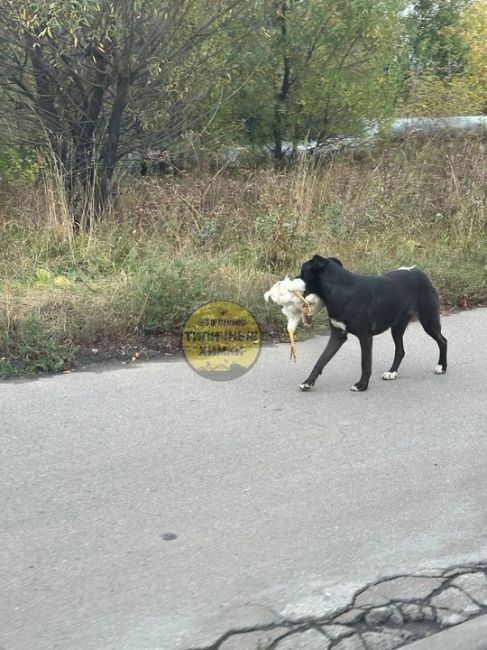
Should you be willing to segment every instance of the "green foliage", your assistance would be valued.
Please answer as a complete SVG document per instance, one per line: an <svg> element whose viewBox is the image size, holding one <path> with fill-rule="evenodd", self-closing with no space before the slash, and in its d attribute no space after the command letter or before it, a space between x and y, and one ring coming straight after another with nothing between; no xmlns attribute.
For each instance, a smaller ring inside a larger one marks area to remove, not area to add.
<svg viewBox="0 0 487 650"><path fill-rule="evenodd" d="M432 22L430 30L418 45L419 54L414 58L415 64L411 70L403 93L404 99L400 109L405 115L434 116L479 115L484 113L486 108L487 74L486 62L487 58L487 5L484 0L475 0L466 4L460 15L457 13L464 3L457 3L455 15L451 5L438 5L444 13L449 7L449 22L446 26L439 23L434 31ZM414 39L415 31L410 29L410 38Z"/></svg>
<svg viewBox="0 0 487 650"><path fill-rule="evenodd" d="M5 143L0 145L0 180L9 185L13 185L29 183L35 179L39 172L40 166L31 153L27 152L22 148Z"/></svg>
<svg viewBox="0 0 487 650"><path fill-rule="evenodd" d="M469 0L415 0L409 4L406 22L406 32L415 73L432 73L438 76L448 76L462 71L468 54L468 46L463 37L462 33L461 14L469 4Z"/></svg>
<svg viewBox="0 0 487 650"><path fill-rule="evenodd" d="M162 260L155 260L150 264L147 259L139 270L134 281L134 286L140 303L140 315L139 326L142 331L149 332L165 332L181 326L195 308L205 301L205 294L207 290L205 286L205 272L201 265L190 263L185 264L181 259L170 264Z"/></svg>
<svg viewBox="0 0 487 650"><path fill-rule="evenodd" d="M2 72L8 94L15 103L20 134L25 126L32 140L49 137L52 148L61 159L60 172L73 206L80 206L80 186L88 192L84 206L95 204L108 190L114 167L127 153L168 152L172 160L182 161L189 150L199 162L199 146L244 142L255 145L255 152L271 144L276 158L282 158L284 149L308 138L320 141L336 135L359 135L368 123L392 116L399 100L415 115L447 103L446 115L460 110L465 103L480 110L484 84L475 92L475 81L482 72L480 64L472 67L472 49L482 50L480 31L477 39L470 37L479 14L470 9L484 0L412 0L335 0L326 3L321 0L121 0L7 0L0 16L0 36L9 43ZM445 87L437 82L462 74L470 75ZM43 129L34 129L33 110ZM428 93L435 97L428 106ZM463 17L470 11L470 22Z"/></svg>
<svg viewBox="0 0 487 650"><path fill-rule="evenodd" d="M72 351L60 344L49 335L46 325L35 317L31 316L9 328L0 327L0 377L7 378L19 376L31 376L38 372L60 372L71 364Z"/></svg>
<svg viewBox="0 0 487 650"><path fill-rule="evenodd" d="M293 143L308 138L323 139L331 135L359 133L363 130L367 119L376 119L390 114L397 89L394 48L398 33L398 13L401 3L393 0L378 3L367 0L340 0L330 3L314 0L299 2L294 0L250 2L247 12L233 28L249 32L239 49L230 55L229 75L234 92L233 101L224 106L219 118L224 129L225 124L240 125L240 135L243 140L258 144L276 142L276 138Z"/></svg>
<svg viewBox="0 0 487 650"><path fill-rule="evenodd" d="M60 275L54 276L46 269L42 268L38 268L35 273L34 285L40 287L53 287L59 289L65 289L71 285L71 279L65 275Z"/></svg>

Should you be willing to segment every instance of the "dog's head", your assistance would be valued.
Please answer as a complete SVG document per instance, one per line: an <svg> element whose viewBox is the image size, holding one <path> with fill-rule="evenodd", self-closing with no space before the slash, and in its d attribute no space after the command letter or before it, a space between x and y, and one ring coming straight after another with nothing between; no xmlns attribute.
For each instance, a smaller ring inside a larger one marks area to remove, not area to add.
<svg viewBox="0 0 487 650"><path fill-rule="evenodd" d="M318 291L320 282L320 278L323 272L325 272L330 263L336 265L343 266L342 262L337 258L333 257L324 258L319 255L315 255L314 257L303 264L301 268L300 276L306 285L306 293L313 293Z"/></svg>

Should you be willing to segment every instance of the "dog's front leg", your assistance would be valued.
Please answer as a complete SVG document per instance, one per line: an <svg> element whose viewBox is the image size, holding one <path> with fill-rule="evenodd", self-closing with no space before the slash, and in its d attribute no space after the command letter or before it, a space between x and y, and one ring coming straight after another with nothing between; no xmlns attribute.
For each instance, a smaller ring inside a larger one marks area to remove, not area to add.
<svg viewBox="0 0 487 650"><path fill-rule="evenodd" d="M338 351L343 344L347 339L347 335L345 331L332 326L330 338L324 351L315 365L309 377L298 387L303 391L309 391L314 385L316 380L321 373L326 365Z"/></svg>
<svg viewBox="0 0 487 650"><path fill-rule="evenodd" d="M351 387L351 391L357 391L361 392L367 390L372 368L372 335L366 335L359 337L361 347L362 359L362 375L359 381Z"/></svg>

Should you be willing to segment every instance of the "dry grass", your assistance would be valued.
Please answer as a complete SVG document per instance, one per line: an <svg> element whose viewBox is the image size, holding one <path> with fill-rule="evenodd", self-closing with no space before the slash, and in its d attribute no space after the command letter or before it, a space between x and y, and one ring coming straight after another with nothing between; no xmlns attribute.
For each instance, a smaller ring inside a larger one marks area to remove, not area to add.
<svg viewBox="0 0 487 650"><path fill-rule="evenodd" d="M72 234L62 190L55 176L45 178L35 187L9 190L0 217L0 358L12 356L12 340L21 337L22 323L33 318L47 338L70 350L79 345L93 345L102 338L127 338L142 331L160 333L177 330L193 308L205 300L230 298L247 306L263 324L282 321L278 310L266 307L261 294L279 275L298 272L301 262L316 252L336 255L355 272L379 272L402 265L418 264L431 274L445 304L476 304L487 299L487 149L482 138L412 141L380 147L360 158L340 157L316 167L306 161L280 173L272 169L209 172L178 177L126 179L115 206L103 222L76 236Z"/></svg>

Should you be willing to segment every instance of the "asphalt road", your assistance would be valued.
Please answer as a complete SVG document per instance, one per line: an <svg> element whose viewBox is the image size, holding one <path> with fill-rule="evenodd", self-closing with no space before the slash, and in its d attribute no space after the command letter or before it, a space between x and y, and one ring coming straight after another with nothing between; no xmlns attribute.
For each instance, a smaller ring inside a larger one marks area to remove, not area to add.
<svg viewBox="0 0 487 650"><path fill-rule="evenodd" d="M359 377L359 345L352 336L328 367L312 392L302 394L296 386L303 380L326 342L322 336L298 344L298 363L290 365L287 345L264 348L255 367L240 380L216 383L197 376L182 360L106 368L28 381L0 383L1 476L0 515L0 647L6 650L139 650L151 648L178 650L209 644L226 630L273 620L277 616L313 616L346 602L355 589L382 576L487 559L487 308L444 318L444 332L449 341L449 370L443 377L432 374L437 362L437 345L414 323L405 334L406 356L397 381L386 382L379 379L393 357L392 339L387 333L375 339L373 376L367 393L351 393L349 388Z"/></svg>

